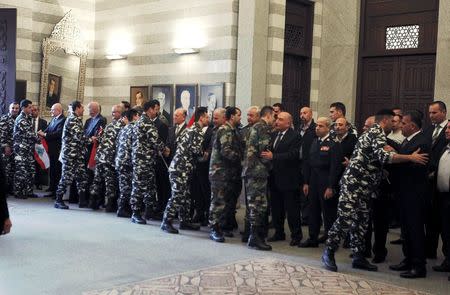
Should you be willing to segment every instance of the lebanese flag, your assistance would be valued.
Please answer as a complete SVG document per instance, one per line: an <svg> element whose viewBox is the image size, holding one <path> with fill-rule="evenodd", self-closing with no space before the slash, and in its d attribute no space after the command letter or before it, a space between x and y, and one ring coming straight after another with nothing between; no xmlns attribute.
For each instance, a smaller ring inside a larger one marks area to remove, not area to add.
<svg viewBox="0 0 450 295"><path fill-rule="evenodd" d="M188 122L187 126L188 128L192 126L194 124L195 120L195 116L193 114Z"/></svg>
<svg viewBox="0 0 450 295"><path fill-rule="evenodd" d="M48 147L47 143L45 139L41 139L41 143L37 144L35 144L34 156L36 161L43 170L48 169L50 166L50 162L48 154Z"/></svg>
<svg viewBox="0 0 450 295"><path fill-rule="evenodd" d="M97 150L97 142L98 141L94 142L90 155L87 167L92 170L95 170L96 163L95 158Z"/></svg>

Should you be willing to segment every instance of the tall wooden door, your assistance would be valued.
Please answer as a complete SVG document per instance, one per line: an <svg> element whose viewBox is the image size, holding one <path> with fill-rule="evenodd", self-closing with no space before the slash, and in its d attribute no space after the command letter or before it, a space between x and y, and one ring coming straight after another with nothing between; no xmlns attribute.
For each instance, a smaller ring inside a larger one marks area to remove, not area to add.
<svg viewBox="0 0 450 295"><path fill-rule="evenodd" d="M423 113L427 122L427 105L433 101L434 89L438 10L439 0L410 0L406 2L402 0L362 0L361 14L357 106L356 119L360 128L366 118L382 108L401 107L404 111L420 109Z"/></svg>
<svg viewBox="0 0 450 295"><path fill-rule="evenodd" d="M17 9L0 9L0 114L6 113L8 110L8 105L14 100L15 96L16 63L16 37Z"/></svg>
<svg viewBox="0 0 450 295"><path fill-rule="evenodd" d="M414 55L410 56L372 57L363 59L362 80L362 96L363 102L360 106L359 112L362 119L366 118L381 108L386 108L399 107L405 110L421 110L426 116L428 103L433 101L435 65L435 55Z"/></svg>
<svg viewBox="0 0 450 295"><path fill-rule="evenodd" d="M313 2L305 0L288 0L286 6L286 12L285 35L283 71L282 92L282 103L286 111L292 114L294 119L294 124L298 125L298 109L303 106L309 106L311 66L312 34L313 7Z"/></svg>

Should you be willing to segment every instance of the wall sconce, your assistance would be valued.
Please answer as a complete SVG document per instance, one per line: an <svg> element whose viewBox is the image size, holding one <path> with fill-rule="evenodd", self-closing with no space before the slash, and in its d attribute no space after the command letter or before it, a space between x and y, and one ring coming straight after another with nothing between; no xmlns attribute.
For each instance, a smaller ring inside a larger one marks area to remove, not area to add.
<svg viewBox="0 0 450 295"><path fill-rule="evenodd" d="M108 54L110 55L106 55L105 57L110 60L115 60L126 59L127 57L126 55L114 54Z"/></svg>
<svg viewBox="0 0 450 295"><path fill-rule="evenodd" d="M201 51L197 48L173 48L173 51L177 54L181 55L186 54L195 54L200 52Z"/></svg>

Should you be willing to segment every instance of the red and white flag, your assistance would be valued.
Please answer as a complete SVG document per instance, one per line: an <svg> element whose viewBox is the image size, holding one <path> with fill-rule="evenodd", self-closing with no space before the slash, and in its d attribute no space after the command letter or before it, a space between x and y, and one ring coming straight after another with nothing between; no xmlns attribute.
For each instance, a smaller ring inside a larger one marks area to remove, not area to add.
<svg viewBox="0 0 450 295"><path fill-rule="evenodd" d="M41 139L41 143L39 143L35 144L34 156L36 161L43 170L48 169L50 166L50 162L48 154L48 146L45 140L46 139Z"/></svg>

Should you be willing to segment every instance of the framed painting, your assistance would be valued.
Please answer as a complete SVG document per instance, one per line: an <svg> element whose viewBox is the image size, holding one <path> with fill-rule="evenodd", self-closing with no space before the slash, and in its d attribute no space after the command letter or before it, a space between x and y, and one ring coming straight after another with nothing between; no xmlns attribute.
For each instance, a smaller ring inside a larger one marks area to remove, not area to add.
<svg viewBox="0 0 450 295"><path fill-rule="evenodd" d="M171 84L160 84L158 85L152 85L151 88L151 95L150 97L159 101L161 110L160 111L162 115L166 118L170 126L172 123L173 110L174 100L174 96L173 85Z"/></svg>
<svg viewBox="0 0 450 295"><path fill-rule="evenodd" d="M131 86L130 89L130 101L131 107L139 106L143 106L143 105L148 99L148 86Z"/></svg>
<svg viewBox="0 0 450 295"><path fill-rule="evenodd" d="M212 84L200 84L200 99L199 106L203 106L208 108L208 113L212 118L212 114L215 109L220 107L224 107L225 105L224 83L216 83Z"/></svg>
<svg viewBox="0 0 450 295"><path fill-rule="evenodd" d="M175 89L175 108L184 108L187 112L187 121L194 115L195 109L197 106L197 84L176 84Z"/></svg>
<svg viewBox="0 0 450 295"><path fill-rule="evenodd" d="M58 103L60 103L60 99L62 84L62 77L54 74L49 73L48 76L48 87L47 92L46 107L51 108L53 104Z"/></svg>

